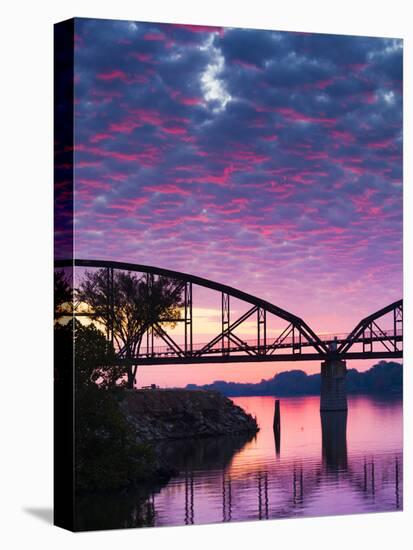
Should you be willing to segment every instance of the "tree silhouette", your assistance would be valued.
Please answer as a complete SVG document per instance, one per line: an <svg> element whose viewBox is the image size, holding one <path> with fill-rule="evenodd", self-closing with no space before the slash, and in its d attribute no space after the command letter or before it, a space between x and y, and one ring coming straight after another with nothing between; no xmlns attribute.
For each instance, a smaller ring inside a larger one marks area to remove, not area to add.
<svg viewBox="0 0 413 550"><path fill-rule="evenodd" d="M70 313L66 310L70 311L73 300L73 290L71 285L64 271L65 270L54 270L54 315L56 319L64 315Z"/></svg>
<svg viewBox="0 0 413 550"><path fill-rule="evenodd" d="M115 388L123 386L122 380L125 374L125 369L114 364L114 350L110 342L108 342L103 333L92 323L85 325L81 323L76 319L72 318L65 324L56 323L54 329L56 360L56 365L58 369L56 380L60 382L63 375L66 384L72 384L73 378L73 352L74 354L75 375L74 379L76 391L89 386L97 386L101 389Z"/></svg>
<svg viewBox="0 0 413 550"><path fill-rule="evenodd" d="M144 333L155 325L172 324L180 319L180 309L183 305L182 296L182 283L169 278L160 276L156 278L148 273L140 276L134 273L114 270L113 275L113 283L109 283L108 270L104 268L94 271L86 271L77 291L77 298L89 307L90 316L106 328L108 332L112 330L115 344L118 350L123 350L125 358L131 360L138 355ZM127 388L133 388L136 375L137 365L129 364L127 368Z"/></svg>

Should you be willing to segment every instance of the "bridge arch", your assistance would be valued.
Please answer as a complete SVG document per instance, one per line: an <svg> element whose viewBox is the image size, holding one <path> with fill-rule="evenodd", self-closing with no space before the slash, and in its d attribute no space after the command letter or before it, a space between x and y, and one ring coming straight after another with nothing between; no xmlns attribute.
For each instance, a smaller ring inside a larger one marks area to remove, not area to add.
<svg viewBox="0 0 413 550"><path fill-rule="evenodd" d="M221 314L222 320L222 331L218 334L200 350L191 351L199 359L207 354L224 338L236 345L239 352L243 346L245 351L253 356L262 353L272 355L289 340L294 340L293 349L297 355L301 354L302 346L312 347L315 353L323 355L328 353L328 347L307 324L303 319L263 299L230 286L198 276L186 273L158 267L124 262L101 260L76 259L72 260L58 260L54 263L56 268L74 267L119 270L166 277L181 282L188 287L188 294L193 295L190 286L194 285L212 290L221 294L222 300ZM258 340L263 342L261 353L238 338L233 331L253 315L257 315L257 332ZM289 323L286 328L271 344L267 344L266 323L266 316L267 312ZM229 308L229 298L235 298L252 306L244 315L231 322L228 310L228 319L224 319L225 313L225 308ZM160 327L156 327L157 334L180 355L184 357L189 352L175 343ZM185 300L188 295L185 286Z"/></svg>
<svg viewBox="0 0 413 550"><path fill-rule="evenodd" d="M107 270L109 281L115 270L119 270L165 277L181 282L184 295L185 318L184 316L185 338L184 343L179 343L158 324L152 326L152 348L148 343L145 349L136 357L127 359L122 355L122 350L118 350L117 361L143 365L166 364L274 361L319 361L334 356L342 359L391 358L402 358L402 324L403 302L400 300L366 317L358 323L351 333L337 337L320 338L303 319L261 298L224 284L191 274L153 266L124 262L103 260L73 259L73 260L55 260L55 268L87 268ZM208 342L197 347L193 342L192 287L194 285L214 291L221 295L221 330ZM235 330L254 316L256 320L257 339L253 343L245 341L236 334ZM270 337L267 331L267 313L285 321L287 326L276 338ZM244 314L232 320L230 298L234 298L251 306ZM385 330L379 324L379 319L392 311L394 322L391 330ZM164 341L167 351L154 353L153 336L154 332L156 337Z"/></svg>
<svg viewBox="0 0 413 550"><path fill-rule="evenodd" d="M345 341L338 346L337 351L340 354L346 353L356 344L362 342L364 352L368 349L372 350L374 342L380 341L383 346L390 352L395 352L402 351L398 348L402 342L403 332L403 300L398 300L362 319L350 333ZM392 334L388 335L388 331L379 324L379 320L384 318L387 314L392 314L393 327Z"/></svg>

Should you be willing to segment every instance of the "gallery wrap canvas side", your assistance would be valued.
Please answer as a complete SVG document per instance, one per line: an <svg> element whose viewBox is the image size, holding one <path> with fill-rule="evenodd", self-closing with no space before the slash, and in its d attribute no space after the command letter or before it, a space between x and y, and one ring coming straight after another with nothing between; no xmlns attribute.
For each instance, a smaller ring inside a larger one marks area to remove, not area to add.
<svg viewBox="0 0 413 550"><path fill-rule="evenodd" d="M63 318L69 327L73 301L73 269L70 265L73 259L74 241L74 180L73 176L74 164L74 51L75 20L71 20L54 25L54 149L55 153L54 176L54 249L55 261L64 258L69 261L69 265L61 270L55 269L54 298L55 323L54 338L54 521L56 525L72 530L74 529L74 473L75 469L74 454L74 391L73 387L74 367L74 333L67 333L67 342L62 342L58 335L59 323ZM57 312L67 308L69 318L60 317Z"/></svg>

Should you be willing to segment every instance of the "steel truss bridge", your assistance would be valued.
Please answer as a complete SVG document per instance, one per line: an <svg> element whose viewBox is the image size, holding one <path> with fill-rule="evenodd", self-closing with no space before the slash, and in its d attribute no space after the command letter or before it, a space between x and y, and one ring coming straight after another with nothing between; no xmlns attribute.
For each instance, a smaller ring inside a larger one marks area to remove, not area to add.
<svg viewBox="0 0 413 550"><path fill-rule="evenodd" d="M147 365L274 361L319 361L336 358L344 360L361 359L379 359L402 358L403 350L403 301L399 300L375 312L361 320L349 334L318 336L304 320L267 301L229 286L193 275L156 267L121 262L75 259L71 260L59 260L55 262L55 269L76 268L105 270L108 288L107 297L107 339L113 342L114 297L113 292L114 272L120 270L146 276L147 285L155 277L161 276L173 280L180 287L183 299L182 316L176 323L183 323L183 334L180 342L164 322L152 324L145 332L139 351L134 358L126 357L125 349L116 349L116 363L121 364ZM220 301L220 312L221 322L216 335L207 342L198 342L194 312L193 290L196 286L214 291ZM244 338L236 331L244 327L247 321L249 331L255 331L256 336L253 340ZM242 315L236 314L231 306L234 300L244 303L246 310ZM92 315L81 311L80 304L75 301L73 307L73 316ZM269 325L270 320L283 326L282 330L273 331Z"/></svg>

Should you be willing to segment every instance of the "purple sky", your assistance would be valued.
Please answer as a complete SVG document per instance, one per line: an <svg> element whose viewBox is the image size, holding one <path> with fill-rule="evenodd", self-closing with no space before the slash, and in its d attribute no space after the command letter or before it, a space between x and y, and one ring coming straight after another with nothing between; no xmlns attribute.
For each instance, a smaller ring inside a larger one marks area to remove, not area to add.
<svg viewBox="0 0 413 550"><path fill-rule="evenodd" d="M76 134L75 255L81 258L122 260L171 268L207 277L258 295L304 318L317 332L349 331L360 318L402 296L402 40L391 39L81 19L77 19L75 61Z"/></svg>

